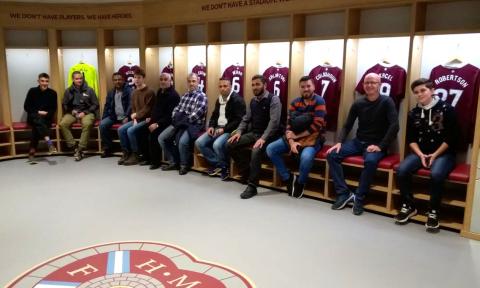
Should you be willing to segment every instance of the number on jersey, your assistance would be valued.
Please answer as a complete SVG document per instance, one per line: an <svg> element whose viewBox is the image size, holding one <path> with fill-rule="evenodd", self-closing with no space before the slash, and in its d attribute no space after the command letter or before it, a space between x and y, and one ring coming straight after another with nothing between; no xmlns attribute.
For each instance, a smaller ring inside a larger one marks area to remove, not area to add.
<svg viewBox="0 0 480 288"><path fill-rule="evenodd" d="M435 90L436 93L442 100L447 102L448 96L453 96L453 100L451 102L452 107L455 107L458 102L460 99L463 92L463 90L455 89L450 89L447 91L448 90L441 88L439 88Z"/></svg>
<svg viewBox="0 0 480 288"><path fill-rule="evenodd" d="M232 80L232 90L238 93L240 92L240 86L241 88L239 81L240 81L240 77L233 77Z"/></svg>

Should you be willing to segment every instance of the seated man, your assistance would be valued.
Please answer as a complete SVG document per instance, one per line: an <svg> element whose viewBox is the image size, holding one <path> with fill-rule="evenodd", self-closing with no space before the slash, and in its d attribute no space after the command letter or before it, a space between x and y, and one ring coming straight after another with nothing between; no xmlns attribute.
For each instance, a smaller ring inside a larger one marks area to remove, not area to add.
<svg viewBox="0 0 480 288"><path fill-rule="evenodd" d="M252 87L254 96L250 102L250 107L238 127L229 139L227 148L237 167L241 175L244 180L248 177L247 187L240 196L243 199L248 199L257 195L257 189L261 168L261 163L267 144L276 139L280 135L281 103L279 97L267 91L265 78L261 75L255 75L252 79Z"/></svg>
<svg viewBox="0 0 480 288"><path fill-rule="evenodd" d="M152 115L149 124L148 148L149 154L145 161L149 161L150 166L149 169L152 170L158 169L160 166L162 155L162 151L157 137L172 123L172 113L174 109L178 104L180 100L180 96L179 95L172 85L172 77L170 73L162 73L160 76L160 87L156 95L155 103L152 111Z"/></svg>
<svg viewBox="0 0 480 288"><path fill-rule="evenodd" d="M302 198L305 184L317 153L321 148L325 140L324 136L326 108L324 99L320 96L314 93L315 87L312 79L308 76L303 76L299 82L301 92L301 96L292 101L289 108L288 119L288 123L285 136L268 145L266 150L267 154L277 169L282 180L286 182L288 194L293 197ZM285 165L283 158L283 154L289 152L300 157L299 174L299 178L295 177Z"/></svg>
<svg viewBox="0 0 480 288"><path fill-rule="evenodd" d="M114 87L107 95L106 101L101 122L99 126L103 150L101 158L111 157L112 153L112 147L113 146L110 128L116 123L124 124L128 122L131 111L131 90L120 73L116 72L112 76Z"/></svg>
<svg viewBox="0 0 480 288"><path fill-rule="evenodd" d="M370 73L365 76L363 84L366 94L364 97L355 101L350 109L348 116L339 137L339 143L336 144L327 151L327 159L330 169L330 174L334 183L335 191L337 195L335 203L332 205L332 209L337 210L343 209L349 202L354 201L354 203L352 211L354 215L360 215L364 212L363 205L364 199L369 190L379 162L386 154L388 147L395 138L399 129L398 116L393 100L389 97L385 96L379 94L381 79L379 75L375 73ZM363 155L364 161L364 166L359 181L359 186L354 194L347 187L344 177L341 163L344 158L353 155ZM352 128L354 123L358 117L358 125L356 138L346 141L348 135Z"/></svg>
<svg viewBox="0 0 480 288"><path fill-rule="evenodd" d="M427 231L436 231L439 226L438 214L444 188L444 181L455 166L455 145L459 130L454 109L451 105L434 96L434 85L430 80L421 78L411 83L411 88L418 101L418 105L409 112L407 122L407 141L413 153L409 154L401 163L397 172L397 179L402 199L402 208L395 218L396 223L405 223L417 213L411 188L412 182L412 174L422 167L431 170L430 189L430 207L426 224Z"/></svg>
<svg viewBox="0 0 480 288"><path fill-rule="evenodd" d="M229 175L229 159L226 147L230 134L240 123L246 111L245 103L242 97L232 90L231 80L227 78L219 78L219 88L220 94L215 104L215 108L209 121L209 127L206 133L199 137L195 143L196 146L208 162L210 166L207 172L209 176L214 176L220 173L222 180L226 180Z"/></svg>
<svg viewBox="0 0 480 288"><path fill-rule="evenodd" d="M87 148L91 130L95 121L99 106L98 100L94 90L87 85L81 72L76 71L72 73L72 85L64 92L63 103L64 115L59 125L69 150L76 148L75 149L74 157L77 162L84 158L84 152ZM81 136L77 147L70 129L71 125L77 121L81 121L82 129Z"/></svg>
<svg viewBox="0 0 480 288"><path fill-rule="evenodd" d="M139 164L139 154L138 135L141 134L142 130L146 130L147 124L150 120L150 117L154 102L155 93L145 83L145 71L140 68L134 71L134 80L135 88L132 94L132 113L130 117L133 120L124 124L118 129L118 133L123 153L122 157L118 162L119 165L123 165L127 166Z"/></svg>
<svg viewBox="0 0 480 288"><path fill-rule="evenodd" d="M38 82L39 86L30 88L27 94L24 104L24 109L27 113L27 122L32 128L32 132L29 150L29 162L32 164L37 164L34 160L35 153L40 139L44 139L47 143L50 154L58 152L54 144L49 137L50 128L57 109L57 92L49 88L49 75L45 73L41 73L38 77Z"/></svg>
<svg viewBox="0 0 480 288"><path fill-rule="evenodd" d="M183 175L187 174L190 167L190 163L193 153L192 144L205 129L205 120L207 109L207 97L199 87L199 77L194 73L190 73L187 78L188 82L188 92L182 96L178 105L174 108L173 113L172 125L169 126L159 135L158 140L163 150L165 151L170 163L162 168L163 171L174 170L179 169L179 174Z"/></svg>

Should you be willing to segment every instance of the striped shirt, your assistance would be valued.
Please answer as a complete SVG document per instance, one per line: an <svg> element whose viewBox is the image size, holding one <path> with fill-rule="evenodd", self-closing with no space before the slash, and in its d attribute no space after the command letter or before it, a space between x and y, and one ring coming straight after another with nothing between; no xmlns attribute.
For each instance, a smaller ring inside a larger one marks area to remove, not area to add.
<svg viewBox="0 0 480 288"><path fill-rule="evenodd" d="M179 103L174 109L172 113L172 117L177 113L183 112L187 114L189 119L189 122L194 124L203 125L205 124L207 108L208 103L207 102L207 96L200 90L195 90L197 91L189 92L185 93L181 98Z"/></svg>
<svg viewBox="0 0 480 288"><path fill-rule="evenodd" d="M294 112L309 113L313 117L313 121L309 128L307 129L310 134L317 132L323 133L325 129L325 125L326 107L324 99L320 95L314 94L311 99L305 100L301 97L294 99L291 103L289 107L289 111L288 116L287 123L290 123L290 118ZM290 124L287 125L287 130L290 130Z"/></svg>

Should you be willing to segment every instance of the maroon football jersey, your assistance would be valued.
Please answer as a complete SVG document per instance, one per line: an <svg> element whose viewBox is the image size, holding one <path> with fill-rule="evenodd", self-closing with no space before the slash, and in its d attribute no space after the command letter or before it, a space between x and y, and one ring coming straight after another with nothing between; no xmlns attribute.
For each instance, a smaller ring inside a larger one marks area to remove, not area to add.
<svg viewBox="0 0 480 288"><path fill-rule="evenodd" d="M357 85L356 90L358 92L361 94L365 94L363 86L364 77L370 73L376 73L380 75L381 81L380 94L386 96L391 97L395 104L398 110L401 101L405 95L406 75L406 71L401 66L395 65L390 67L384 66L380 64L376 64L365 72Z"/></svg>
<svg viewBox="0 0 480 288"><path fill-rule="evenodd" d="M263 75L265 78L268 91L279 97L281 102L282 108L282 120L281 118L282 123L286 123L286 118L288 106L288 77L289 69L286 67L281 67L271 66L264 71Z"/></svg>
<svg viewBox="0 0 480 288"><path fill-rule="evenodd" d="M204 65L197 65L192 68L192 73L194 73L198 75L199 79L199 87L202 91L202 92L206 93L206 87L207 83L206 76L206 66Z"/></svg>
<svg viewBox="0 0 480 288"><path fill-rule="evenodd" d="M473 139L475 121L477 106L477 101L479 89L480 69L470 64L466 64L465 66L457 68L451 68L440 65L433 68L430 75L430 80L434 81L435 92L441 99L452 105L455 109L459 125L462 132L461 148L465 148L467 143L470 143Z"/></svg>
<svg viewBox="0 0 480 288"><path fill-rule="evenodd" d="M334 67L324 66L319 65L310 71L309 76L312 78L315 85L315 93L323 97L325 101L326 105L327 113L325 118L326 122L326 131L336 131L338 118L338 114L341 94L341 82L340 84L342 70L338 67Z"/></svg>
<svg viewBox="0 0 480 288"><path fill-rule="evenodd" d="M166 66L162 69L162 73L167 73L171 75L173 80L174 70L174 68L172 64L170 64Z"/></svg>
<svg viewBox="0 0 480 288"><path fill-rule="evenodd" d="M123 77L129 86L133 88L135 86L134 83L134 74L136 70L140 68L140 67L136 65L132 66L123 65L118 71L118 73L122 74Z"/></svg>
<svg viewBox="0 0 480 288"><path fill-rule="evenodd" d="M232 90L236 92L241 96L243 97L243 91L244 71L244 66L230 65L231 66L227 67L223 73L222 77L224 78L228 78L231 80L232 84Z"/></svg>

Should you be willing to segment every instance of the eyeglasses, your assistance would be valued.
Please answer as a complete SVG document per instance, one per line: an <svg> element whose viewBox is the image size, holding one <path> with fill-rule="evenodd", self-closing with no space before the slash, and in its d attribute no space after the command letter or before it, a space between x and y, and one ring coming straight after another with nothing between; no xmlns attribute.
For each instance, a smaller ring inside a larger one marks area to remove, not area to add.
<svg viewBox="0 0 480 288"><path fill-rule="evenodd" d="M367 81L369 82L363 82L364 85L376 85L381 83L379 82L371 82Z"/></svg>

